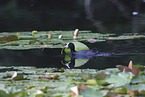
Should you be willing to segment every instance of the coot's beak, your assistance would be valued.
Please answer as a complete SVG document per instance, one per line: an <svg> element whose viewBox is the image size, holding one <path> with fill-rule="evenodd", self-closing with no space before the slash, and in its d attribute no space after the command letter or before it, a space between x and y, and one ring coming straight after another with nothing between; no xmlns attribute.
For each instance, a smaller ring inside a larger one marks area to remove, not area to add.
<svg viewBox="0 0 145 97"><path fill-rule="evenodd" d="M69 43L66 43L68 44L64 47L66 48L70 47L69 46L68 47Z"/></svg>

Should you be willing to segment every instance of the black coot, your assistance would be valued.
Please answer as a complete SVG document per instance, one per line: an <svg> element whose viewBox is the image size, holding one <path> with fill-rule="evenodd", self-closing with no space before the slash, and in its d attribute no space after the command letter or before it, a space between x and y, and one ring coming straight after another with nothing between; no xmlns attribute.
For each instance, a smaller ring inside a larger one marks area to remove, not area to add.
<svg viewBox="0 0 145 97"><path fill-rule="evenodd" d="M70 48L71 52L70 51L70 56L74 58L79 58L83 59L87 58L88 59L96 57L99 52L96 48L91 49L89 50L85 50L75 51L75 45L74 44L70 42L71 43L69 43L64 47L69 48Z"/></svg>

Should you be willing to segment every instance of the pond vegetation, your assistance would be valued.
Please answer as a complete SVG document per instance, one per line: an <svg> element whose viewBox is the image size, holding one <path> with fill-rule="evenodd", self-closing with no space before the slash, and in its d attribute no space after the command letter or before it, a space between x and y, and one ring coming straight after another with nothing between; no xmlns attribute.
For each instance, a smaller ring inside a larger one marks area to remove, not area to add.
<svg viewBox="0 0 145 97"><path fill-rule="evenodd" d="M35 31L35 30L31 32L4 32L0 33L0 48L5 49L10 49L21 50L28 49L45 48L63 48L68 42L79 41L86 41L92 43L104 41L109 40L119 40L130 39L134 39L145 38L145 35L143 34L131 33L127 33L118 35L114 34L109 34L93 33L89 31L79 31L79 34L75 39L73 35L74 33L74 31ZM61 34L61 38L59 38L60 36Z"/></svg>
<svg viewBox="0 0 145 97"><path fill-rule="evenodd" d="M133 96L131 97L138 96L145 96L145 78L144 80L145 74L145 67L142 65L133 65L133 61L129 61L129 66L118 66L115 68L108 68L103 70L93 69L77 69L55 68L39 68L28 66L30 67L20 66L12 66L10 67L0 66L0 96L5 97L61 97L89 97L87 96L94 97L100 97L127 96L125 97ZM39 49L50 48L63 48L68 42L72 42L77 43L80 45L80 41L90 42L91 43L100 42L108 40L116 40L137 39L141 39L145 37L145 34L130 33L126 33L118 35L114 34L109 34L93 33L89 31L81 31L80 30L78 34L74 34L74 31L34 31L30 32L6 32L0 33L0 49L19 50ZM76 35L75 37L72 35ZM85 46L88 50L87 46ZM84 63L87 61L86 59Z"/></svg>
<svg viewBox="0 0 145 97"><path fill-rule="evenodd" d="M145 78L144 80L145 74L144 75L145 69L145 67L141 65L133 65L132 61L130 61L129 66L117 66L117 68L109 68L104 70L90 69L69 69L59 68L61 69L55 68L44 68L26 67L22 66L16 67L7 67L1 66L0 69L0 96L3 97L51 97L76 97L74 96L81 97L89 97L87 96L96 97L104 97L102 96L108 97L123 96L127 97L132 96L132 97L137 96L143 96L145 95L144 90L145 92Z"/></svg>

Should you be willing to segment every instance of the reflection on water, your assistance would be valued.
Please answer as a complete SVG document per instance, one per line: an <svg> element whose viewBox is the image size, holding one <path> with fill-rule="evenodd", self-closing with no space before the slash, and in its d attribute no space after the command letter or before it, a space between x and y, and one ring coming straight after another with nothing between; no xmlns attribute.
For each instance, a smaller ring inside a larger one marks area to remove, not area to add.
<svg viewBox="0 0 145 97"><path fill-rule="evenodd" d="M69 57L65 57L65 56L60 54L61 50L62 49L44 49L42 52L42 49L24 50L16 51L18 50L7 50L1 49L0 52L0 65L3 66L26 66L45 67L51 67L62 68L60 67L69 68L90 68L101 69L111 67L116 67L116 65L125 65L127 66L130 60L132 60L134 64L138 64L145 65L145 44L145 40L143 39L139 39L135 40L126 40L110 41L98 42L94 44L86 43L90 48L95 48L95 47L102 52L107 53L111 53L113 52L119 55L101 56L91 59L73 59Z"/></svg>
<svg viewBox="0 0 145 97"><path fill-rule="evenodd" d="M85 64L90 60L88 59L83 59L79 58L75 59L77 58L72 58L71 56L67 55L65 55L63 64L66 66L68 67L66 68L72 68L79 67ZM71 60L68 60L69 59Z"/></svg>
<svg viewBox="0 0 145 97"><path fill-rule="evenodd" d="M62 63L68 67L66 68L90 68L95 69L93 68L100 69L107 68L116 67L116 65L125 65L127 66L129 61L132 60L134 60L132 61L136 63L134 64L138 64L143 65L145 64L145 62L143 58L145 58L145 53L122 53L118 54L110 54L110 56L102 56L104 55L103 53L101 57L100 55L95 57L95 58L86 59L82 59L78 58L78 59L73 58L72 57L70 61L66 61L65 63ZM138 58L140 59L138 62Z"/></svg>

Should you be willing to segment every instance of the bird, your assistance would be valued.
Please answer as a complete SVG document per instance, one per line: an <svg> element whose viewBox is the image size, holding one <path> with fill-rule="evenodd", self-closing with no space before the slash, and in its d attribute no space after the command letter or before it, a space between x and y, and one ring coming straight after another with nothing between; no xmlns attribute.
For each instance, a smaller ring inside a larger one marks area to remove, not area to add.
<svg viewBox="0 0 145 97"><path fill-rule="evenodd" d="M99 52L97 49L98 48L94 48L89 50L83 50L77 51L76 52L74 43L71 42L69 43L64 47L66 48L70 48L71 52L70 51L70 56L74 58L87 59L91 59L96 57Z"/></svg>

